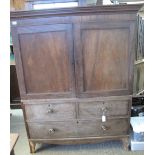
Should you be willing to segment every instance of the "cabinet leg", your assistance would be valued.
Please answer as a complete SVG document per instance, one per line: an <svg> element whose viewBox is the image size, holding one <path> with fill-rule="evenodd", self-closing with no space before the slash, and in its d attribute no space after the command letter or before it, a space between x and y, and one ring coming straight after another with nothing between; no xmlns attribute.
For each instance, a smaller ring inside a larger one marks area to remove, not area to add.
<svg viewBox="0 0 155 155"><path fill-rule="evenodd" d="M126 138L122 138L122 141L124 150L127 150L128 152L129 148L129 138L128 137Z"/></svg>
<svg viewBox="0 0 155 155"><path fill-rule="evenodd" d="M35 153L35 149L36 143L35 143L31 141L29 141L30 151L30 153Z"/></svg>
<svg viewBox="0 0 155 155"><path fill-rule="evenodd" d="M10 154L11 155L15 155L14 150L12 150Z"/></svg>

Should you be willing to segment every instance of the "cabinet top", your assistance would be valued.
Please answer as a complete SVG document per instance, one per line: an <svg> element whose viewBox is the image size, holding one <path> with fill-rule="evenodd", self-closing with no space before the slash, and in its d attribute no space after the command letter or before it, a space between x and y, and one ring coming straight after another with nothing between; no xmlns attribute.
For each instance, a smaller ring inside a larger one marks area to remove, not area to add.
<svg viewBox="0 0 155 155"><path fill-rule="evenodd" d="M92 13L94 14L115 13L137 13L143 5L144 4L131 4L129 5L123 4L121 5L110 5L98 6L80 7L68 8L50 9L40 10L22 11L12 11L10 14L11 19L20 18L42 17L55 16L60 16L75 15L79 15L88 14L88 15Z"/></svg>

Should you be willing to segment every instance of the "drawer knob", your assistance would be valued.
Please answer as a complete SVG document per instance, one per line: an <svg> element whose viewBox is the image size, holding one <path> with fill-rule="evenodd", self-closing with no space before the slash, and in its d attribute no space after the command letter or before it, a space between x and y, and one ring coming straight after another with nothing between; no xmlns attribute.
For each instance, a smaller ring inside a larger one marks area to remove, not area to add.
<svg viewBox="0 0 155 155"><path fill-rule="evenodd" d="M106 131L110 128L104 125L102 125L101 128L105 131Z"/></svg>
<svg viewBox="0 0 155 155"><path fill-rule="evenodd" d="M107 107L103 107L105 108L102 108L102 110L104 113L108 112L109 109Z"/></svg>
<svg viewBox="0 0 155 155"><path fill-rule="evenodd" d="M49 133L52 134L54 134L55 130L53 129L49 129Z"/></svg>
<svg viewBox="0 0 155 155"><path fill-rule="evenodd" d="M55 111L52 109L50 109L46 112L49 113L53 113Z"/></svg>

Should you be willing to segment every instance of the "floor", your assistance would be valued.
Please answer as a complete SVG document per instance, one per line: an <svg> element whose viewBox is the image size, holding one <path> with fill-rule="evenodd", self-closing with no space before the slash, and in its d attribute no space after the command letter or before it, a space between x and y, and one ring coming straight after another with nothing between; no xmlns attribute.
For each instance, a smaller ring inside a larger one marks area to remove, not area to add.
<svg viewBox="0 0 155 155"><path fill-rule="evenodd" d="M93 144L73 145L49 145L43 144L45 145L38 144L36 147L37 150L36 151L35 155L89 155L87 154L92 155L142 155L145 153L142 151L137 151L131 152L133 151L127 151L123 150L122 145L123 144L119 141L108 141L110 142L105 142L97 144ZM11 114L10 120L11 124L10 125L10 131L13 133L19 133L19 138L15 147L15 155L31 155L29 151L29 147L27 137L24 123L23 119L22 110L11 110L12 116Z"/></svg>

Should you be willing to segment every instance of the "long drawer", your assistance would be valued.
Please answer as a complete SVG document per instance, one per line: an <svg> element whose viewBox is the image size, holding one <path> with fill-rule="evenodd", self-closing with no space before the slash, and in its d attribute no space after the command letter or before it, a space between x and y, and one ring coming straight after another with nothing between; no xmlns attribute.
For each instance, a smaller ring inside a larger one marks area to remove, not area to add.
<svg viewBox="0 0 155 155"><path fill-rule="evenodd" d="M128 134L129 127L129 123L128 119L122 118L120 119L112 119L107 121L107 122L95 121L94 120L90 121L79 121L78 126L78 135L82 136L81 137L85 136L85 137L104 136L109 136L120 135L124 135Z"/></svg>
<svg viewBox="0 0 155 155"><path fill-rule="evenodd" d="M57 122L35 123L28 123L29 131L31 140L32 139L48 139L63 138L68 137L66 138L73 137L77 137L77 125L76 121L72 121L70 122Z"/></svg>
<svg viewBox="0 0 155 155"><path fill-rule="evenodd" d="M91 120L93 121L88 120L82 121L83 120L75 121L62 122L36 123L28 123L29 131L31 140L32 139L52 139L59 138L82 137L94 137L109 136L120 135L124 135L128 134L129 124L129 123L128 119L123 118L121 119L113 119L103 123L101 121Z"/></svg>
<svg viewBox="0 0 155 155"><path fill-rule="evenodd" d="M26 117L28 121L35 121L39 120L52 121L71 120L75 119L76 115L75 108L75 103L70 103L70 102L68 103L51 103L29 104L25 104L25 109Z"/></svg>
<svg viewBox="0 0 155 155"><path fill-rule="evenodd" d="M81 102L77 105L79 106L78 117L80 119L87 119L100 118L103 116L101 115L112 116L126 116L130 114L130 110L129 112L131 101L129 100L108 100L106 101L102 101L86 102Z"/></svg>

